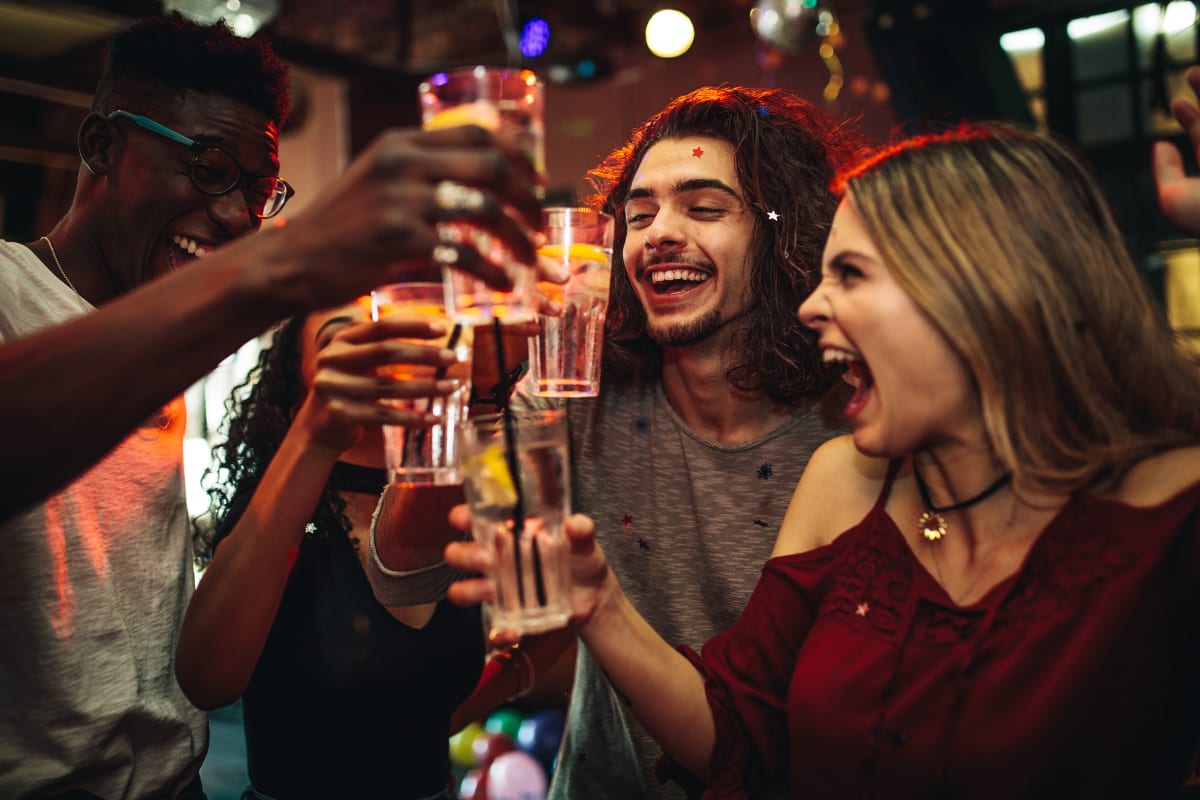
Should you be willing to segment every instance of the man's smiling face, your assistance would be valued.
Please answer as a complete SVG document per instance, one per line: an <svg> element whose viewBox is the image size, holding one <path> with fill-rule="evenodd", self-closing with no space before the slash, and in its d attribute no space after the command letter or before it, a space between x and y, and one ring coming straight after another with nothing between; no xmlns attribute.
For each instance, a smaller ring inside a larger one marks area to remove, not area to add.
<svg viewBox="0 0 1200 800"><path fill-rule="evenodd" d="M704 341L746 313L752 303L749 288L751 243L754 229L754 216L742 197L732 147L722 140L697 136L662 139L647 150L632 181L624 209L628 229L622 252L626 272L645 310L649 336L664 347L687 347Z"/></svg>

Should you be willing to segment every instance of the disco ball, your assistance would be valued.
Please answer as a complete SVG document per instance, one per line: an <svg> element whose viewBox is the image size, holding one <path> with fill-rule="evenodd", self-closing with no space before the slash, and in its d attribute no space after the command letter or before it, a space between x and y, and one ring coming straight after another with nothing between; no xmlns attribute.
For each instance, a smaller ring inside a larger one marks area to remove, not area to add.
<svg viewBox="0 0 1200 800"><path fill-rule="evenodd" d="M751 23L758 39L767 45L787 53L800 53L823 34L822 29L827 29L833 14L821 0L758 0L751 12Z"/></svg>

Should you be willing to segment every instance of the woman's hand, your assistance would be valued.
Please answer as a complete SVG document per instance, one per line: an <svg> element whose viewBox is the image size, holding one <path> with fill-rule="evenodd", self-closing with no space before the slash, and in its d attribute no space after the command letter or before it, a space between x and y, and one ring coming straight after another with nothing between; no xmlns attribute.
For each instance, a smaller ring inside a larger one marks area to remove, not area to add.
<svg viewBox="0 0 1200 800"><path fill-rule="evenodd" d="M341 329L318 354L311 389L296 416L296 424L309 430L315 446L328 448L340 453L356 443L366 425L430 426L438 421L436 415L397 408L384 402L390 399L443 396L455 390L456 380L436 378L437 368L451 365L457 360L452 350L411 340L437 339L446 335L445 323L415 317L391 316L375 322L364 322ZM386 375L388 365L424 366L429 378L397 380Z"/></svg>
<svg viewBox="0 0 1200 800"><path fill-rule="evenodd" d="M572 624L584 628L620 589L594 536L595 529L593 521L587 516L576 514L567 519L564 528L570 547L570 562L572 581ZM481 574L483 577L462 580L451 585L448 594L451 601L460 606L469 606L494 600L496 595L495 583L490 576L496 565L495 554L482 548L475 542L459 541L448 544L444 553L448 564L461 571ZM471 518L468 506L460 505L451 510L449 518L452 525L463 531L470 530Z"/></svg>
<svg viewBox="0 0 1200 800"><path fill-rule="evenodd" d="M1154 174L1160 208L1171 223L1181 230L1193 236L1200 236L1200 177L1186 175L1182 157L1178 149L1169 142L1161 141L1154 144L1153 157ZM1191 102L1182 98L1175 98L1171 103L1171 109L1175 117L1186 133L1194 151L1200 154L1200 110ZM1194 93L1200 94L1200 66L1187 69L1186 78Z"/></svg>

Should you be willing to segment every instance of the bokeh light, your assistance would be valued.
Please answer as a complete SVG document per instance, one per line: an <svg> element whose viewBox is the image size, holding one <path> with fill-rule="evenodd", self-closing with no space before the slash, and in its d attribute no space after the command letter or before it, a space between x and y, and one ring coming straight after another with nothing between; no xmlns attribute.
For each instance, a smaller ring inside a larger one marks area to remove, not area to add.
<svg viewBox="0 0 1200 800"><path fill-rule="evenodd" d="M645 38L647 46L651 53L662 58L674 58L686 53L693 43L695 31L693 23L687 15L675 9L665 9L657 12L650 18L645 29Z"/></svg>

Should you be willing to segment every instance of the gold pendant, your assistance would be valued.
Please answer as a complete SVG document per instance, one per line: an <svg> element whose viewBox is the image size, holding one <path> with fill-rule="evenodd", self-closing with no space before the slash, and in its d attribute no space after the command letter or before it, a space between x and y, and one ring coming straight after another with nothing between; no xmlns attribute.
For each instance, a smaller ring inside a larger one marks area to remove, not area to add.
<svg viewBox="0 0 1200 800"><path fill-rule="evenodd" d="M943 517L935 512L931 511L926 511L920 517L918 523L922 530L922 534L927 541L936 542L946 535L947 531L945 521Z"/></svg>

